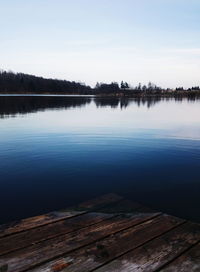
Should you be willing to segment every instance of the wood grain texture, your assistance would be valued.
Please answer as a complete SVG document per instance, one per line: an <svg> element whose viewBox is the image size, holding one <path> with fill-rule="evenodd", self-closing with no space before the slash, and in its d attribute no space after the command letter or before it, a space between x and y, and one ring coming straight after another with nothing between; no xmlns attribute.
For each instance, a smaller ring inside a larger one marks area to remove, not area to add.
<svg viewBox="0 0 200 272"><path fill-rule="evenodd" d="M25 231L1 238L0 241L0 256L7 253L15 251L15 250L27 247L33 244L36 244L42 241L59 236L65 234L69 233L87 226L98 223L106 219L114 217L115 216L111 214L99 213L87 213L76 217L68 218L67 220L57 221L57 222L45 225Z"/></svg>
<svg viewBox="0 0 200 272"><path fill-rule="evenodd" d="M85 213L78 216L61 220L51 223L35 228L30 229L17 233L11 235L13 236L7 236L0 238L0 256L7 253L14 251L18 249L24 248L28 246L57 236L62 235L99 222L121 213L129 213L133 214L138 210L136 209L142 210L143 207L139 204L134 203L131 201L126 200L122 200L122 201L109 204L102 208L98 208L99 212L93 213Z"/></svg>
<svg viewBox="0 0 200 272"><path fill-rule="evenodd" d="M99 210L102 212L109 213L118 213L116 214L123 213L129 213L131 214L135 212L136 211L142 213L154 213L159 212L144 206L139 203L134 202L129 200L123 199L123 200L116 202L106 206Z"/></svg>
<svg viewBox="0 0 200 272"><path fill-rule="evenodd" d="M101 272L145 272L151 271L174 272L195 272L200 271L200 225L154 211L137 203L126 200L114 194L109 194L89 201L87 201L77 206L60 211L25 219L12 223L6 225L0 226L0 272L20 272L24 271L37 272L90 272L94 271Z"/></svg>
<svg viewBox="0 0 200 272"><path fill-rule="evenodd" d="M161 236L126 254L104 266L94 271L99 272L133 272L152 272L158 269L170 261L176 258L180 254L189 248L193 244L197 243L200 238L200 229L199 225L190 223L186 223Z"/></svg>
<svg viewBox="0 0 200 272"><path fill-rule="evenodd" d="M45 264L30 271L33 272L52 272L55 267L60 267L60 271L71 272L87 272L97 268L105 264L111 260L114 259L130 250L135 248L152 239L177 226L183 222L183 220L171 216L165 215L161 215L159 216L133 227L123 231L119 232L97 242L89 246L87 246L79 250L74 251L59 258ZM68 264L65 268L64 264ZM62 264L64 268L62 270Z"/></svg>
<svg viewBox="0 0 200 272"><path fill-rule="evenodd" d="M64 210L51 212L46 214L20 220L6 224L0 226L0 237L3 237L15 233L38 227L44 225L75 216L94 210L94 211L107 205L111 203L116 202L122 199L123 198L119 196L114 194L108 194L97 198L96 198L92 200L84 202L77 206L69 208Z"/></svg>
<svg viewBox="0 0 200 272"><path fill-rule="evenodd" d="M142 214L128 215L123 215L108 219L101 222L92 226L87 227L77 231L54 238L15 252L5 255L0 258L0 267L7 265L7 272L17 272L26 270L36 265L38 265L44 262L60 256L66 253L87 245L97 241L122 230L138 224L148 220L157 215L158 214L146 214Z"/></svg>
<svg viewBox="0 0 200 272"><path fill-rule="evenodd" d="M89 211L99 209L107 205L107 204L114 203L123 199L124 198L120 196L112 193L110 193L96 198L88 201L86 201L78 205L75 209L77 208L78 210L83 209L85 210L86 209Z"/></svg>
<svg viewBox="0 0 200 272"><path fill-rule="evenodd" d="M187 251L179 257L162 269L161 268L160 272L172 272L176 271L181 272L199 272L200 270L200 243L198 244Z"/></svg>
<svg viewBox="0 0 200 272"><path fill-rule="evenodd" d="M20 220L12 222L12 223L5 224L0 226L0 237L2 237L16 233L33 228L57 221L75 216L79 215L84 213L84 211L70 211L56 212L56 211L50 213L25 219Z"/></svg>

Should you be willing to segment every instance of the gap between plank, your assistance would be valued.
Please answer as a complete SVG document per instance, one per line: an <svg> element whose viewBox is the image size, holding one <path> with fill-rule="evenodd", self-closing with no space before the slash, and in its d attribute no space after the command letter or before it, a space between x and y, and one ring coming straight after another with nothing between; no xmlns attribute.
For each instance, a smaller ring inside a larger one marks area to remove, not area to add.
<svg viewBox="0 0 200 272"><path fill-rule="evenodd" d="M167 262L163 265L158 268L159 269L154 270L154 272L158 272L160 271L168 265L180 257L188 251L192 249L193 247L197 246L200 242L200 240L194 244L189 246L188 248L184 250L171 260Z"/></svg>
<svg viewBox="0 0 200 272"><path fill-rule="evenodd" d="M124 253L116 257L111 260L110 260L99 266L94 269L93 269L87 272L93 272L102 267L110 263L115 260L116 260L121 257L127 254L132 251L136 250L137 248L141 247L147 243L151 242L152 241L157 238L158 238L167 233L175 229L180 226L185 224L188 221L184 220L186 221L182 222L168 230L163 232L163 233L156 236L146 241L138 246L135 246L137 247L131 249Z"/></svg>
<svg viewBox="0 0 200 272"><path fill-rule="evenodd" d="M91 242L87 243L84 245L78 247L72 250L70 250L66 252L51 258L46 261L43 261L40 263L32 266L27 269L21 271L26 272L30 270L30 269L34 269L44 264L54 260L61 257L64 257L65 255L77 250L81 249L87 246L91 245L104 239L110 236L132 228L149 221L162 215L162 213L157 213L157 214L151 217L133 225L125 228L118 231L116 231L101 238ZM108 220L110 219L106 219L104 221ZM116 215L116 217L118 216L120 215ZM84 228L86 228L85 226Z"/></svg>

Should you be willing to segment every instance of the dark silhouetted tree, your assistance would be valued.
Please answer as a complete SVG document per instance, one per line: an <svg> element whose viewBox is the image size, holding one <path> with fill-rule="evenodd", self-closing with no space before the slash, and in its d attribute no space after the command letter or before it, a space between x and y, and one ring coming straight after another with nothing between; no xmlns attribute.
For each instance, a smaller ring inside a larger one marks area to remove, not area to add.
<svg viewBox="0 0 200 272"><path fill-rule="evenodd" d="M0 92L5 92L10 93L14 92L19 93L29 92L44 93L54 93L52 92L61 93L75 93L82 94L89 93L92 91L90 87L80 83L67 81L65 80L51 79L47 79L40 77L38 77L31 75L19 73L16 74L12 72L0 71Z"/></svg>

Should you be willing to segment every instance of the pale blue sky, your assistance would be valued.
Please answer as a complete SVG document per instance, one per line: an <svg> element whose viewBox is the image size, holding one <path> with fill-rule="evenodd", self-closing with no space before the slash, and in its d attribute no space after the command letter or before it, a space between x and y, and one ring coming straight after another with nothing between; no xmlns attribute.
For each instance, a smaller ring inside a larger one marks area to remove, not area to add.
<svg viewBox="0 0 200 272"><path fill-rule="evenodd" d="M0 54L1 59L0 68L17 72L22 72L49 77L80 81L93 85L96 81L105 82L126 80L133 85L150 81L165 87L200 85L200 0L194 0L27 0L0 0Z"/></svg>

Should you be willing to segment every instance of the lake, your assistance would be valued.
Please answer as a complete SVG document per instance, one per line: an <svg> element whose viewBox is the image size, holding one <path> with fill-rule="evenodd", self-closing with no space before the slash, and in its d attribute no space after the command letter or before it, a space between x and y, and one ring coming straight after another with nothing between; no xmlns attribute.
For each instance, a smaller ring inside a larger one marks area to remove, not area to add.
<svg viewBox="0 0 200 272"><path fill-rule="evenodd" d="M200 100L194 99L167 99L155 97L150 99L107 98L60 96L25 96L0 96L0 223L31 216L63 208L106 193L113 192L156 209L181 217L200 222L200 199L199 195L200 189Z"/></svg>

